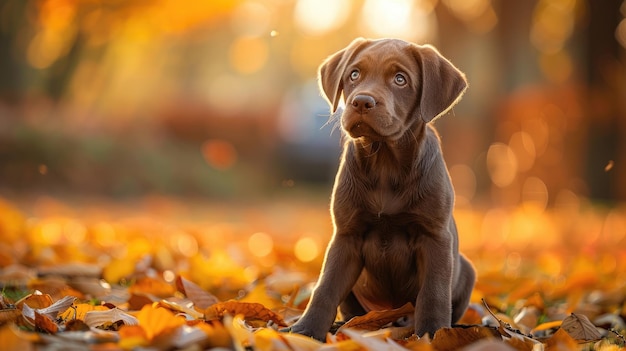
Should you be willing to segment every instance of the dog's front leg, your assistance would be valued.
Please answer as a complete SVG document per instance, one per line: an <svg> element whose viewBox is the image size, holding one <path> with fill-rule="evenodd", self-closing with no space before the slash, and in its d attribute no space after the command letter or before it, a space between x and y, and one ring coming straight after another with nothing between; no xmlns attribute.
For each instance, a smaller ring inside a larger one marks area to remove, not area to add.
<svg viewBox="0 0 626 351"><path fill-rule="evenodd" d="M360 253L361 247L361 239L353 235L337 233L329 245L326 254L322 271L307 307L300 320L291 327L291 331L312 337L321 341L325 340L328 331L336 317L337 307L347 296L356 282L361 272L363 265Z"/></svg>
<svg viewBox="0 0 626 351"><path fill-rule="evenodd" d="M429 333L432 338L437 329L451 326L452 306L451 295L453 272L453 242L451 236L446 230L436 235L425 237L421 246L421 254L422 258L418 263L422 272L422 277L421 288L417 296L415 307L415 333L420 336Z"/></svg>

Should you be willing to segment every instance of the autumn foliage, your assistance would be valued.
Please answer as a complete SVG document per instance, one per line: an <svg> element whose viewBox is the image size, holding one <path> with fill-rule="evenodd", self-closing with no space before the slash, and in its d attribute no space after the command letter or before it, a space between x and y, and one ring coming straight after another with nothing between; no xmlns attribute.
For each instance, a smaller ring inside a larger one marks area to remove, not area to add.
<svg viewBox="0 0 626 351"><path fill-rule="evenodd" d="M336 322L324 343L287 331L305 308L320 262L321 253L315 253L316 260L295 252L297 238L281 237L269 244L272 234L247 234L249 228L221 223L190 225L180 220L170 211L164 216L112 220L112 207L99 214L79 212L57 202L49 203L56 211L42 210L35 216L27 215L11 202L0 200L0 344L3 350L62 350L66 349L113 350L149 349L160 350L248 349L263 350L565 350L585 349L618 350L625 348L626 283L622 278L626 272L623 252L606 248L596 241L593 247L564 242L546 245L546 252L537 252L534 245L529 244L514 251L504 244L488 250L469 244L465 250L477 267L479 277L470 307L459 324L420 338L412 333L413 306L409 304L394 310L372 312L345 322ZM460 213L460 221L469 233L473 229L467 213ZM265 227L256 213L246 219L250 226ZM327 217L322 207L319 214L307 213L319 220ZM310 246L317 239L307 236ZM539 232L533 240L542 240Z"/></svg>

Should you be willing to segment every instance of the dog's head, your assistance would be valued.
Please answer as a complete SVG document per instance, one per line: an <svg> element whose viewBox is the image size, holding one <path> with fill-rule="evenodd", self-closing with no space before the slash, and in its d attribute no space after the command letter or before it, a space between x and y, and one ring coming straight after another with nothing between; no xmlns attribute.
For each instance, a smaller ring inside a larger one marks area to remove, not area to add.
<svg viewBox="0 0 626 351"><path fill-rule="evenodd" d="M467 87L467 83L463 74L431 46L422 46L396 39L367 40L360 38L355 40L347 47L331 56L320 66L319 73L320 86L334 114L343 95L346 107L341 118L342 128L353 138L365 137L374 140L396 141L417 123L427 123L447 112L460 98Z"/></svg>

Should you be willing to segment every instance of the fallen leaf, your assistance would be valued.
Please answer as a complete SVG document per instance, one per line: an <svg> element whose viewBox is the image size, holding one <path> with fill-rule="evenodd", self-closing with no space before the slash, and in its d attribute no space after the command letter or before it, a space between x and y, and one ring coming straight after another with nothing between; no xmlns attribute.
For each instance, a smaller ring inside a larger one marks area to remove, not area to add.
<svg viewBox="0 0 626 351"><path fill-rule="evenodd" d="M396 309L381 311L371 311L364 315L355 317L346 322L339 330L350 328L369 330L375 330L380 328L403 317L409 316L414 313L414 309L411 303L407 303L401 307Z"/></svg>
<svg viewBox="0 0 626 351"><path fill-rule="evenodd" d="M132 275L135 271L136 267L136 260L127 256L126 258L122 259L117 259L110 262L105 266L102 272L102 276L107 282L112 283L117 283L123 279L128 277Z"/></svg>
<svg viewBox="0 0 626 351"><path fill-rule="evenodd" d="M120 340L118 343L119 347L125 350L135 349L139 347L148 345L149 341L146 332L144 328L138 325L131 325L127 326L125 325L119 329L118 333L119 333Z"/></svg>
<svg viewBox="0 0 626 351"><path fill-rule="evenodd" d="M113 323L121 321L126 325L135 325L139 324L138 318L127 313L118 308L112 308L114 309L98 310L94 309L94 310L86 312L83 319L85 323L91 327L95 327L103 325L107 323Z"/></svg>
<svg viewBox="0 0 626 351"><path fill-rule="evenodd" d="M231 348L232 343L233 341L231 335L224 325L220 322L214 321L210 321L206 322L203 321L194 325L203 331L207 334L208 340L206 345L207 349L216 348Z"/></svg>
<svg viewBox="0 0 626 351"><path fill-rule="evenodd" d="M457 350L473 343L479 340L489 338L494 338L501 339L501 336L498 330L494 328L477 326L474 326L469 328L440 328L435 334L431 343L436 350Z"/></svg>
<svg viewBox="0 0 626 351"><path fill-rule="evenodd" d="M82 331L82 332L91 330L90 329L90 327L83 321L78 319L74 319L69 321L65 324L65 331Z"/></svg>
<svg viewBox="0 0 626 351"><path fill-rule="evenodd" d="M33 323L36 326L35 318L37 314L44 315L52 319L56 319L58 314L67 310L73 303L76 298L72 296L67 296L56 302L51 305L44 308L33 308L28 304L33 301L31 300L26 301L22 306L22 315L29 323Z"/></svg>
<svg viewBox="0 0 626 351"><path fill-rule="evenodd" d="M140 293L135 293L137 294L132 294L128 300L128 308L131 310L141 310L144 306L148 305L152 305L154 303L158 302L160 299L154 296L148 294Z"/></svg>
<svg viewBox="0 0 626 351"><path fill-rule="evenodd" d="M90 304L84 303L80 303L69 307L63 312L58 316L59 319L66 322L75 319L84 320L87 313L95 310L102 311L109 310L109 308L102 306L95 306Z"/></svg>
<svg viewBox="0 0 626 351"><path fill-rule="evenodd" d="M176 286L178 290L187 296L187 298L193 302L195 307L199 309L203 310L214 304L220 301L213 295L203 289L198 285L181 276L177 276L176 281Z"/></svg>
<svg viewBox="0 0 626 351"><path fill-rule="evenodd" d="M216 319L220 319L224 317L224 315L229 314L234 316L239 315L243 315L245 319L252 319L261 320L267 322L271 321L275 324L282 327L286 327L287 325L284 321L281 316L270 310L261 304L257 303L233 301L228 301L215 304L206 309L204 313L205 319L209 320Z"/></svg>
<svg viewBox="0 0 626 351"><path fill-rule="evenodd" d="M44 308L51 306L54 302L50 295L46 294L36 293L31 294L27 295L15 303L16 308L21 309L24 304L26 304L33 309L37 309Z"/></svg>
<svg viewBox="0 0 626 351"><path fill-rule="evenodd" d="M561 328L567 332L571 337L578 341L586 342L599 340L601 337L601 335L597 329L585 315L572 313L567 317L563 320Z"/></svg>
<svg viewBox="0 0 626 351"><path fill-rule="evenodd" d="M0 310L0 325L2 325L9 322L13 322L17 320L17 318L21 315L21 311L15 308L7 308L9 309L4 309Z"/></svg>
<svg viewBox="0 0 626 351"><path fill-rule="evenodd" d="M166 308L174 312L186 314L190 317L196 319L201 319L204 315L203 313L196 310L182 305L176 302L166 300L162 300L156 303L157 306Z"/></svg>
<svg viewBox="0 0 626 351"><path fill-rule="evenodd" d="M155 336L175 328L182 326L185 322L183 318L176 317L173 313L166 309L161 307L154 307L150 305L145 305L137 315L140 327L141 326L145 329L147 340L152 340Z"/></svg>
<svg viewBox="0 0 626 351"><path fill-rule="evenodd" d="M372 336L369 337L354 330L346 329L342 332L345 334L357 343L367 350L377 350L400 351L405 351L406 349L397 343L390 339L382 340L376 337Z"/></svg>
<svg viewBox="0 0 626 351"><path fill-rule="evenodd" d="M542 323L531 330L530 334L534 335L538 332L553 329L559 328L562 324L562 321L552 321L550 322Z"/></svg>
<svg viewBox="0 0 626 351"><path fill-rule="evenodd" d="M574 350L578 349L578 344L564 329L560 328L546 341L546 351L557 350Z"/></svg>
<svg viewBox="0 0 626 351"><path fill-rule="evenodd" d="M175 291L175 287L168 283L163 280L150 277L142 277L132 284L128 290L132 294L137 294L152 295L161 298L169 297L173 295Z"/></svg>
<svg viewBox="0 0 626 351"><path fill-rule="evenodd" d="M256 350L265 351L282 350L286 351L291 349L287 344L280 334L276 331L272 329L266 328L262 328L252 333L252 347Z"/></svg>
<svg viewBox="0 0 626 351"><path fill-rule="evenodd" d="M58 325L47 316L36 311L34 311L34 325L36 329L48 333L53 334L57 333L58 329Z"/></svg>

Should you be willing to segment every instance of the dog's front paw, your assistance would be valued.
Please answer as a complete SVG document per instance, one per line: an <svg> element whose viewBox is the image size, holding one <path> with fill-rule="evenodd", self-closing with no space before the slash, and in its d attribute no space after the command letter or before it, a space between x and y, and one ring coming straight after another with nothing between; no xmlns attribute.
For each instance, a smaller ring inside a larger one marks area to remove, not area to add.
<svg viewBox="0 0 626 351"><path fill-rule="evenodd" d="M320 328L311 328L303 323L298 322L293 325L285 330L286 331L296 333L307 336L311 337L319 341L324 342L326 341L326 332L322 330L322 331L316 330Z"/></svg>

